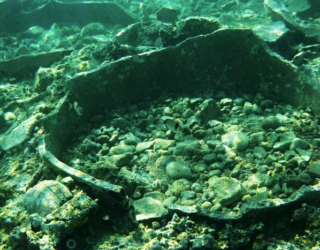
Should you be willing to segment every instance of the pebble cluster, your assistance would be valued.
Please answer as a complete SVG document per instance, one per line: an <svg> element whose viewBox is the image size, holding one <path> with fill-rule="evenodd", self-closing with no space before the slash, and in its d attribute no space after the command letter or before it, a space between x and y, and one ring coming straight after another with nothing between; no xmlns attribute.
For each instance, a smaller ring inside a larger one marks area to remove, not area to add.
<svg viewBox="0 0 320 250"><path fill-rule="evenodd" d="M313 116L311 110L296 109L289 105L284 106L274 103L259 94L254 97L246 96L232 99L206 96L194 98L169 98L137 105L130 105L126 110L120 109L110 112L107 120L104 116L95 116L87 127L80 128L77 140L61 159L71 166L94 176L123 186L134 201L136 219L139 221L164 217L168 212L167 208L173 204L199 207L212 211L221 211L227 213L239 213L244 202L254 202L276 198L286 198L303 185L313 184L319 175L320 164L316 161L308 168L310 160L318 159L317 149L320 144L320 140L314 138L318 130L317 120Z"/></svg>

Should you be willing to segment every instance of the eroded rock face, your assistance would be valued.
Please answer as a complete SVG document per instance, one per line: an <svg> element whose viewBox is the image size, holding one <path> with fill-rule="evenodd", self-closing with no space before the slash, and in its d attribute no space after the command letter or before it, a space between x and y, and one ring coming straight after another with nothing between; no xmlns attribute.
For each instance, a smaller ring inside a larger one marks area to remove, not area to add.
<svg viewBox="0 0 320 250"><path fill-rule="evenodd" d="M48 181L43 181L38 184L32 188L28 190L24 198L24 205L26 209L29 214L37 213L41 216L45 216L51 213L72 197L71 193L67 187L57 181L47 180Z"/></svg>

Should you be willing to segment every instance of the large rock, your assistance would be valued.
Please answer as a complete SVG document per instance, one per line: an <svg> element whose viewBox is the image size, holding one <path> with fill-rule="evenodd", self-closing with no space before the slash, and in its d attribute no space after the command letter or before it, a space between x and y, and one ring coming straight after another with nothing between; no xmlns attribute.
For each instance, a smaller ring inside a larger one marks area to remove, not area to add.
<svg viewBox="0 0 320 250"><path fill-rule="evenodd" d="M72 197L72 195L68 188L62 184L56 181L43 181L38 184L32 188L28 190L24 198L24 205L26 209L29 214L37 213L41 216L45 216L51 213L58 208L65 202Z"/></svg>
<svg viewBox="0 0 320 250"><path fill-rule="evenodd" d="M245 193L245 190L242 185L241 182L233 178L226 177L222 177L215 181L214 190L217 200L221 205L226 206L230 205L236 202L241 200L241 199Z"/></svg>

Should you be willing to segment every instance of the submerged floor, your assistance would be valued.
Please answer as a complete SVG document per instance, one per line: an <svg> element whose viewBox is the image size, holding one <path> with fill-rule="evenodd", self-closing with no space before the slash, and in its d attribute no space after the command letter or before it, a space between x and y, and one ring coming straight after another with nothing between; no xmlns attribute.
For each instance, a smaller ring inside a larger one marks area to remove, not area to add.
<svg viewBox="0 0 320 250"><path fill-rule="evenodd" d="M34 1L27 5L22 1L0 1L5 14L1 16L0 55L0 160L0 249L194 249L318 249L320 176L319 135L319 17L317 1L267 0L263 2L251 1L171 1L167 3L124 1L117 3L101 2Z"/></svg>

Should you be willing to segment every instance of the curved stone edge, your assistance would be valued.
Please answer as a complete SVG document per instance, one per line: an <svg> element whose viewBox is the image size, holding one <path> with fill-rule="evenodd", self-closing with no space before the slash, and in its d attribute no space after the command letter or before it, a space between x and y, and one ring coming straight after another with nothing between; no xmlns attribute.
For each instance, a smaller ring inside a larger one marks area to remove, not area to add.
<svg viewBox="0 0 320 250"><path fill-rule="evenodd" d="M84 114L103 110L108 106L120 105L123 103L134 102L148 98L152 99L156 98L165 90L170 93L189 94L196 91L203 92L212 89L232 94L241 91L245 93L253 93L262 92L276 100L282 100L294 105L298 105L305 102L303 94L297 92L296 86L302 87L294 65L270 50L263 41L256 36L250 29L220 29L211 33L188 38L175 46L167 47L159 50L121 58L117 61L102 66L90 71L77 74L66 82L66 90L70 91L70 99L76 101L83 108ZM97 99L109 101L96 103Z"/></svg>
<svg viewBox="0 0 320 250"><path fill-rule="evenodd" d="M319 199L320 189L320 183L313 186L303 186L292 194L289 198L283 199L270 199L258 202L245 203L240 209L239 213L230 212L232 213L225 213L217 211L211 211L207 210L194 206L188 206L172 205L168 207L169 213L180 213L190 215L196 215L206 217L215 220L225 221L232 220L240 220L249 217L254 217L260 214L265 214L265 213L280 210L294 203L305 202L313 202Z"/></svg>
<svg viewBox="0 0 320 250"><path fill-rule="evenodd" d="M41 24L42 27L49 28L54 23L61 24L77 22L84 26L89 23L94 22L98 22L116 25L126 26L136 22L138 18L119 4L111 2L74 2L74 1L67 3L59 1L53 0L43 6L40 7L28 12L23 10L23 6L17 0L0 2L0 8L4 14L0 16L0 30L4 32L21 32L35 25Z"/></svg>
<svg viewBox="0 0 320 250"><path fill-rule="evenodd" d="M119 203L124 207L126 207L128 201L126 193L123 187L109 183L105 181L97 179L87 174L73 168L58 160L51 152L46 149L45 138L44 134L40 138L38 150L45 164L56 171L61 172L75 179L75 180L88 186L93 190L95 196L99 197L102 201L106 199L108 200L112 199L114 202Z"/></svg>

